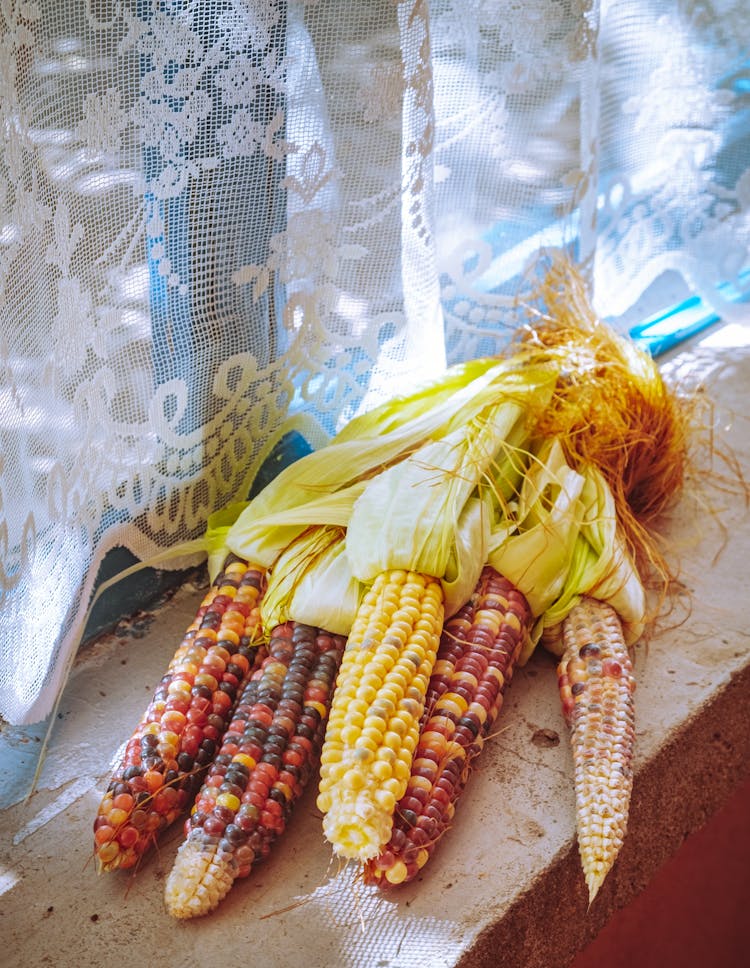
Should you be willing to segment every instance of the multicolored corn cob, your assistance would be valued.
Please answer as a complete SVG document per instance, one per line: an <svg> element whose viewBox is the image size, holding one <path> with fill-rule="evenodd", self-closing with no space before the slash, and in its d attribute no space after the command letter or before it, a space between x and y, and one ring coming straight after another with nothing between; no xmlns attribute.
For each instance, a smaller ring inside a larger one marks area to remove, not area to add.
<svg viewBox="0 0 750 968"><path fill-rule="evenodd" d="M634 699L635 681L631 662L617 613L607 604L585 597L572 610L563 623L564 653L558 667L558 680L564 715L571 731L576 799L576 813L579 849L591 904L615 860L625 836L633 778L632 766L635 736L634 717Z"/></svg>
<svg viewBox="0 0 750 968"><path fill-rule="evenodd" d="M400 569L379 574L363 599L351 629L338 678L321 758L321 778L317 805L324 815L323 830L338 856L365 861L377 855L390 838L395 805L405 792L418 737L428 683L434 666L444 615L442 584L436 579Z"/></svg>
<svg viewBox="0 0 750 968"><path fill-rule="evenodd" d="M529 631L531 616L526 599L510 582L488 566L484 569L470 601L445 624L427 695L427 706L406 792L397 805L391 838L379 855L364 866L365 881L384 887L410 881L427 862L440 838L450 826L458 800L468 779L470 764L480 751L502 707L504 689L511 680L516 662Z"/></svg>
<svg viewBox="0 0 750 968"><path fill-rule="evenodd" d="M214 909L228 892L236 878L247 876L253 865L267 857L276 838L283 832L293 808L318 762L336 676L346 639L292 621L274 628L267 645L267 655L243 691L220 750L208 772L186 825L186 839L180 847L166 885L165 900L168 911L176 918L184 919L203 915Z"/></svg>
<svg viewBox="0 0 750 968"><path fill-rule="evenodd" d="M259 605L265 583L264 570L229 556L222 571L207 594L159 684L146 711L127 744L121 761L114 773L98 809L94 825L95 854L99 872L134 866L159 833L188 808L229 722L240 687L254 668L261 639Z"/></svg>

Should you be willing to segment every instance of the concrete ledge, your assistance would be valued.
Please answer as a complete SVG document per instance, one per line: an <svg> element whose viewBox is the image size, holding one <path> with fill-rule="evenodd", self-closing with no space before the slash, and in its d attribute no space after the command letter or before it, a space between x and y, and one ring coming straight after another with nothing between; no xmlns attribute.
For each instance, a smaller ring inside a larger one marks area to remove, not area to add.
<svg viewBox="0 0 750 968"><path fill-rule="evenodd" d="M532 968L564 967L598 934L615 911L625 906L645 888L656 871L677 851L689 834L700 828L725 803L750 771L747 749L750 744L750 666L745 666L706 706L702 708L637 772L627 840L618 861L593 906L588 910L588 898L582 882L576 843L551 863L529 889L514 902L501 920L485 928L457 962L457 968L493 968L506 963Z"/></svg>
<svg viewBox="0 0 750 968"><path fill-rule="evenodd" d="M133 875L95 875L91 826L110 766L139 716L200 599L201 589L187 585L155 613L138 616L81 653L65 694L37 793L23 803L43 730L0 730L0 767L8 778L0 794L0 940L5 968L162 963L175 968L206 964L373 968L476 968L512 964L526 968L566 966L619 908L639 893L662 863L723 803L750 771L750 637L741 606L746 601L749 515L739 491L713 487L701 495L688 490L667 527L690 604L636 656L637 758L629 832L623 852L590 911L577 855L570 753L558 701L554 660L541 652L516 674L494 736L479 761L457 812L455 824L417 882L384 895L362 885L351 869L336 867L323 840L313 789L308 789L274 855L234 889L216 913L197 922L175 923L165 914L161 891L180 839L179 824ZM750 466L750 434L744 409L750 378L750 338L741 329L730 346L699 344L674 357L669 366L702 374L716 403L715 423L746 469ZM707 515L705 499L719 514Z"/></svg>

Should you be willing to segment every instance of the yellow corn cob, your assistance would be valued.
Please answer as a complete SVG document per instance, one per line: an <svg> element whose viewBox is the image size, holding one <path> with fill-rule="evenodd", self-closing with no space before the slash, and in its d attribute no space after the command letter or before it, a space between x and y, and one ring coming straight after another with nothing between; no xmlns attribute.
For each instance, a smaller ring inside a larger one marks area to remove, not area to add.
<svg viewBox="0 0 750 968"><path fill-rule="evenodd" d="M379 855L365 865L364 881L386 887L412 880L427 862L443 834L450 828L456 805L468 780L470 764L480 752L501 708L505 688L511 680L516 662L529 633L531 614L524 596L490 566L485 567L469 602L446 622L427 695L427 707L405 796L397 804L391 838Z"/></svg>
<svg viewBox="0 0 750 968"><path fill-rule="evenodd" d="M337 681L321 759L321 779L317 805L324 815L323 829L338 856L365 861L377 855L390 838L395 805L405 792L417 743L427 688L435 661L444 616L443 591L439 580L402 569L380 573L366 594L352 626Z"/></svg>
<svg viewBox="0 0 750 968"><path fill-rule="evenodd" d="M564 654L558 666L558 681L564 715L570 728L574 767L577 831L582 864L591 904L615 860L625 836L632 784L632 764L635 733L633 696L635 685L631 661L617 614L611 606L590 598L584 598L572 610L563 623Z"/></svg>
<svg viewBox="0 0 750 968"><path fill-rule="evenodd" d="M200 606L142 718L130 738L98 808L94 824L95 855L99 872L134 867L162 830L188 809L229 721L240 688L254 666L261 641L259 603L265 584L265 571L231 556Z"/></svg>

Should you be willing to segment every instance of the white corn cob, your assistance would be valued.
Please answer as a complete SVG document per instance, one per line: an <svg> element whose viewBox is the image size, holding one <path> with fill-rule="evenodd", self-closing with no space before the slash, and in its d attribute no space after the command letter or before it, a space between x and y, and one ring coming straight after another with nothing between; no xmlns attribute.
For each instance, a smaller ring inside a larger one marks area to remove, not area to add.
<svg viewBox="0 0 750 968"><path fill-rule="evenodd" d="M572 610L563 623L564 654L558 666L558 680L564 715L570 728L574 767L578 840L582 864L591 904L624 843L633 778L635 676L618 615L609 604L584 597Z"/></svg>

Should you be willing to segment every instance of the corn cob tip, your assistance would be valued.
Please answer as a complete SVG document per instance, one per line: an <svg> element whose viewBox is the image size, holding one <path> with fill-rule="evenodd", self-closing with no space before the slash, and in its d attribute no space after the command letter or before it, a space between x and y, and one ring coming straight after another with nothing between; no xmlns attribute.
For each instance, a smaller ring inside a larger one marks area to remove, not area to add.
<svg viewBox="0 0 750 968"><path fill-rule="evenodd" d="M604 881L609 870L609 865L604 870L597 872L589 870L585 875L585 880L589 895L589 907L592 905Z"/></svg>
<svg viewBox="0 0 750 968"><path fill-rule="evenodd" d="M373 806L374 791L368 790L365 794L349 796L343 795L339 801L331 805L323 818L323 830L327 839L333 846L334 853L338 856L347 859L354 859L365 862L374 858L390 838L393 820L392 810L395 806L395 796L388 810L380 810ZM320 810L329 803L322 794L317 800Z"/></svg>
<svg viewBox="0 0 750 968"><path fill-rule="evenodd" d="M214 910L228 893L236 877L237 865L225 857L216 845L207 846L197 838L188 837L179 848L171 871L165 885L165 903L168 913L178 919L184 920L205 915Z"/></svg>
<svg viewBox="0 0 750 968"><path fill-rule="evenodd" d="M603 790L597 799L589 799L588 803L582 808L578 826L579 852L585 881L589 894L589 905L592 904L616 860L624 841L627 823L628 801L630 790L629 784L621 791ZM624 802L618 804L614 803L615 798ZM607 807L607 803L611 804L611 813Z"/></svg>

